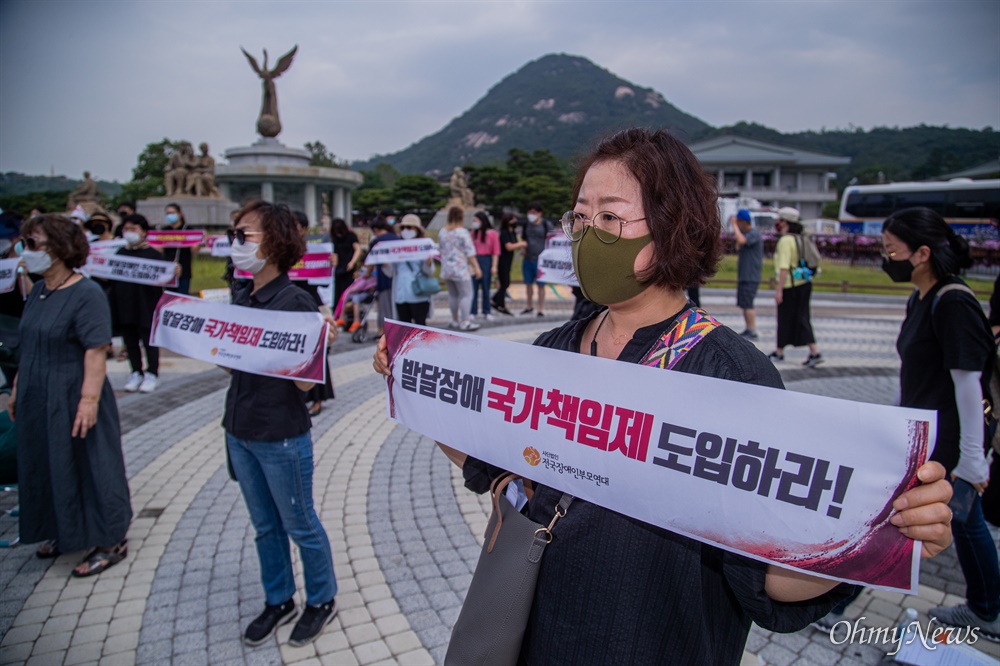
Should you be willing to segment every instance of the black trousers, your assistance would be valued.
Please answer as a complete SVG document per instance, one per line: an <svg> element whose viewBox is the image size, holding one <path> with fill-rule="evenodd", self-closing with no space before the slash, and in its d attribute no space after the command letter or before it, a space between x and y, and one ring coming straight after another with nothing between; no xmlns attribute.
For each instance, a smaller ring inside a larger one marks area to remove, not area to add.
<svg viewBox="0 0 1000 666"><path fill-rule="evenodd" d="M505 308L506 293L511 281L510 275L513 261L513 253L506 255L501 255L498 262L498 281L499 287L491 298L492 304L496 307Z"/></svg>
<svg viewBox="0 0 1000 666"><path fill-rule="evenodd" d="M411 323L423 326L426 322L429 311L430 305L429 301L414 303L396 303L396 313L399 320L405 323Z"/></svg>
<svg viewBox="0 0 1000 666"><path fill-rule="evenodd" d="M788 345L796 347L815 343L815 337L811 323L810 304L812 285L810 281L783 290L782 302L777 308L777 347L780 349Z"/></svg>
<svg viewBox="0 0 1000 666"><path fill-rule="evenodd" d="M133 372L143 372L140 345L140 340L146 352L147 362L147 372L158 376L159 362L159 347L149 346L150 329L132 325L121 325L120 329L125 345L130 365Z"/></svg>
<svg viewBox="0 0 1000 666"><path fill-rule="evenodd" d="M332 303L332 307L336 307L339 302L342 295L346 289L354 282L354 276L353 272L343 272L345 273L335 274L334 281L334 297Z"/></svg>

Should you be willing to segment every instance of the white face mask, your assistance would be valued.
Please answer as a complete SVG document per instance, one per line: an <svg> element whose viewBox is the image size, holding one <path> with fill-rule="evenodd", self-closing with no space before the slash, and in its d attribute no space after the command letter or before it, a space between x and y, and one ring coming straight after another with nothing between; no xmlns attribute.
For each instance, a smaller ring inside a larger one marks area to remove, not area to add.
<svg viewBox="0 0 1000 666"><path fill-rule="evenodd" d="M130 245L136 245L142 242L143 238L141 232L130 231L128 232L124 232L123 235L124 240Z"/></svg>
<svg viewBox="0 0 1000 666"><path fill-rule="evenodd" d="M534 223L538 221L539 217L538 215L534 214L529 214L528 213L527 218L529 222Z"/></svg>
<svg viewBox="0 0 1000 666"><path fill-rule="evenodd" d="M40 275L50 268L52 264L52 259L48 252L43 250L38 250L34 251L28 250L24 250L20 256L24 260L26 269L30 273Z"/></svg>
<svg viewBox="0 0 1000 666"><path fill-rule="evenodd" d="M235 267L239 269L255 275L261 271L266 263L266 259L257 257L258 243L250 242L249 241L242 243L235 241L231 247L231 258Z"/></svg>
<svg viewBox="0 0 1000 666"><path fill-rule="evenodd" d="M0 255L5 255L9 252L12 247L11 241L7 239L0 239Z"/></svg>
<svg viewBox="0 0 1000 666"><path fill-rule="evenodd" d="M404 239L409 240L414 238L418 235L415 229L402 229L400 232L400 236Z"/></svg>
<svg viewBox="0 0 1000 666"><path fill-rule="evenodd" d="M471 224L472 229L475 230L479 230L481 227L481 223L478 221L473 221Z"/></svg>

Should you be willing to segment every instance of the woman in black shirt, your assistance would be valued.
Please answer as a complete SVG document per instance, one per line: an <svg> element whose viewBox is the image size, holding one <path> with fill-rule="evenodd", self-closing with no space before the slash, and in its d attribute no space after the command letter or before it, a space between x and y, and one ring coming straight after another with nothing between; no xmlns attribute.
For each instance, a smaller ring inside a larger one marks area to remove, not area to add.
<svg viewBox="0 0 1000 666"><path fill-rule="evenodd" d="M297 648L312 642L334 617L337 586L329 540L312 504L313 453L310 426L304 396L314 383L270 377L232 369L232 380L226 399L223 422L231 468L239 485L257 535L256 543L266 601L264 610L246 629L243 642L254 647L269 639L278 626L291 622L298 615L294 600L295 582L289 547L289 536L299 548L306 585L306 606L291 635L289 643ZM277 319L281 311L318 312L314 298L290 282L287 272L305 253L305 243L295 219L287 206L257 201L241 209L232 232L232 259L236 268L252 273L254 279L234 292L233 305L274 311ZM335 338L336 328L330 325L329 335Z"/></svg>
<svg viewBox="0 0 1000 666"><path fill-rule="evenodd" d="M977 298L956 274L972 264L967 240L957 235L939 214L927 208L910 208L892 214L883 224L883 268L895 282L912 282L917 288L910 300L897 342L900 359L900 405L938 411L937 440L931 459L942 463L954 484L952 531L957 554L967 585L967 604L932 609L929 614L945 624L959 627L978 626L984 638L1000 642L1000 567L996 548L982 515L981 496L989 482L989 469L984 449L981 376L988 377L995 353L992 333Z"/></svg>
<svg viewBox="0 0 1000 666"><path fill-rule="evenodd" d="M163 292L163 287L120 281L111 281L110 300L114 321L120 334L123 338L132 372L123 389L129 392L139 391L145 393L153 392L158 387L159 355L158 347L149 345L154 310ZM163 260L163 255L145 242L150 225L143 215L133 214L125 217L122 223L123 237L129 245L117 250L116 254L136 258ZM143 369L140 342L145 349L147 362L145 373Z"/></svg>
<svg viewBox="0 0 1000 666"><path fill-rule="evenodd" d="M334 291L333 304L338 304L343 293L351 284L354 280L354 274L362 252L358 237L347 226L345 219L335 218L331 221L330 232L331 241L334 247L335 264L334 269Z"/></svg>
<svg viewBox="0 0 1000 666"><path fill-rule="evenodd" d="M855 588L752 560L642 522L577 498L559 521L557 538L546 548L520 655L522 664L739 664L752 620L769 631L798 631L823 614ZM631 128L604 140L582 162L574 193L575 208L563 215L563 230L573 243L574 268L585 297L608 308L542 335L536 345L635 364L690 305L682 290L713 274L721 253L714 184L685 145L666 132ZM761 353L730 330L719 326L677 364L676 371L779 388L781 379ZM948 485L938 464L921 468L921 478L937 482L908 496L910 509L892 517L893 525L909 524L907 536L925 539L925 552L936 553L949 543L946 527ZM501 471L444 446L450 459L462 466L468 488L482 493ZM558 489L537 485L526 510L531 520L549 525L560 494ZM387 373L384 341L380 341L374 364L377 371Z"/></svg>
<svg viewBox="0 0 1000 666"><path fill-rule="evenodd" d="M509 212L502 215L500 222L500 245L501 251L499 259L497 272L499 287L490 300L497 311L508 315L512 314L506 307L507 290L510 285L510 277L514 255L517 250L525 247L526 243L518 239L516 228L517 217Z"/></svg>
<svg viewBox="0 0 1000 666"><path fill-rule="evenodd" d="M165 248L164 257L169 261L173 261L179 265L181 270L177 287L168 288L168 291L189 295L192 273L192 250L197 251L197 248ZM170 203L165 208L166 229L179 230L186 228L186 221L180 206L175 203Z"/></svg>

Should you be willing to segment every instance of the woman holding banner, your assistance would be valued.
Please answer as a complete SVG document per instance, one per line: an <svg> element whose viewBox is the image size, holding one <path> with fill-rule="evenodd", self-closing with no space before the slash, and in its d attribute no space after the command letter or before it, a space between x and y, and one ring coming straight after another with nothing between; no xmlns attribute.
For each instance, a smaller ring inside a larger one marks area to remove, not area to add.
<svg viewBox="0 0 1000 666"><path fill-rule="evenodd" d="M414 281L419 275L433 276L434 270L433 260L429 258L422 261L414 261L385 264L384 269L393 279L393 299L399 320L408 323L414 323L422 326L426 324L430 309L430 296L414 291ZM399 225L399 234L403 240L411 240L425 236L419 216L411 213L403 216Z"/></svg>
<svg viewBox="0 0 1000 666"><path fill-rule="evenodd" d="M318 416L322 411L324 401L335 398L331 375L327 371L325 384L315 384L308 392L305 399L307 403L310 416ZM323 306L317 285L312 284L307 280L296 280L292 283L305 291L312 297L318 307ZM293 210L292 212L298 225L301 236L305 242L308 236L309 222L308 217L303 211Z"/></svg>
<svg viewBox="0 0 1000 666"><path fill-rule="evenodd" d="M162 287L115 280L111 284L110 300L115 322L123 339L132 371L123 389L128 392L150 393L158 387L159 349L149 344L155 308L164 291ZM139 259L164 260L161 252L149 246L146 241L149 225L145 217L137 213L125 217L122 222L123 238L129 244L117 250L116 254ZM146 368L143 372L140 341L146 352ZM178 265L174 270L181 272Z"/></svg>
<svg viewBox="0 0 1000 666"><path fill-rule="evenodd" d="M168 291L184 294L189 294L192 275L192 255L199 250L201 246L192 247L175 248L165 248L164 257L169 261L173 261L179 265L181 269L177 287L168 288ZM180 205L176 203L170 203L165 208L166 229L178 230L186 228L186 222Z"/></svg>
<svg viewBox="0 0 1000 666"><path fill-rule="evenodd" d="M770 631L789 632L804 628L855 588L770 565L671 532L577 498L561 515L542 559L532 607L520 651L520 664L739 664L751 621ZM534 344L570 353L585 354L636 364L656 350L678 320L699 323L697 340L673 367L676 371L781 389L781 376L756 347L692 306L683 295L686 286L703 283L715 270L721 253L715 183L684 144L665 131L630 128L604 140L582 161L574 191L574 208L562 217L563 229L571 240L574 268L585 297L607 308L542 335ZM897 498L892 522L907 536L924 540L924 553L934 554L949 545L947 500L950 495L941 466L931 462L917 472L924 485ZM502 471L442 445L450 460L463 467L467 487L482 494ZM563 492L537 484L528 504L527 517L543 525L551 525ZM375 371L388 373L385 344L381 342L375 356Z"/></svg>
<svg viewBox="0 0 1000 666"><path fill-rule="evenodd" d="M22 227L26 249L21 255L29 272L42 275L28 298L21 323L21 361L9 404L10 415L17 423L21 539L28 543L44 541L35 553L41 558L57 557L60 553L93 548L72 572L77 578L97 574L121 561L128 554L125 539L132 513L122 451L117 407L112 389L106 377L106 350L111 340L111 315L102 287L74 271L86 263L89 248L82 229L68 219L58 215L40 215L27 220Z"/></svg>
<svg viewBox="0 0 1000 666"><path fill-rule="evenodd" d="M997 550L984 519L981 497L990 481L989 463L984 451L981 376L989 377L995 358L995 345L991 329L976 296L957 274L972 265L967 239L957 235L940 214L927 208L909 208L891 214L883 224L883 268L895 282L910 282L917 288L909 301L896 345L901 359L899 405L937 410L938 416L937 440L931 459L939 462L949 471L954 490L952 532L959 561L967 586L967 604L934 608L928 613L946 625L957 627L977 626L985 639L1000 642L1000 567Z"/></svg>
<svg viewBox="0 0 1000 666"><path fill-rule="evenodd" d="M311 643L334 617L337 585L328 537L314 510L312 489L313 467L313 448L305 396L314 383L254 374L231 369L232 381L226 398L223 422L231 468L239 485L257 535L256 542L265 597L265 610L245 629L244 642L254 647L268 640L279 626L295 620L298 614L294 599L295 583L288 537L298 545L305 576L307 605L292 632L289 643L297 647ZM252 282L234 291L233 305L279 312L318 312L315 300L288 279L288 270L304 256L306 246L293 213L286 206L257 201L247 205L240 211L230 234L234 267L253 274ZM329 326L329 335L335 338L335 326Z"/></svg>

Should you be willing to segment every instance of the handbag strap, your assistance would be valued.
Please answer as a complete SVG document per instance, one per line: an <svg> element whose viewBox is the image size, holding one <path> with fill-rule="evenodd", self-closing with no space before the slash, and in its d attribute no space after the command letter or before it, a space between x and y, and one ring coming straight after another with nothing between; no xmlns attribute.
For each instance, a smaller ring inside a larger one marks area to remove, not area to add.
<svg viewBox="0 0 1000 666"><path fill-rule="evenodd" d="M487 552L492 552L502 524L502 512L499 504L499 500L508 484L523 477L514 473L508 473L495 478L491 484L491 490L493 513L496 519L492 534L486 534L489 538L487 546ZM537 538L542 531L546 536L543 542L548 543L553 539L551 531L558 520L566 515L567 509L574 499L572 495L563 493L555 508L555 514L547 527L540 527L535 533Z"/></svg>
<svg viewBox="0 0 1000 666"><path fill-rule="evenodd" d="M691 307L679 315L670 329L663 333L640 362L640 365L670 370L692 349L711 332L723 325L700 308Z"/></svg>

